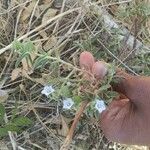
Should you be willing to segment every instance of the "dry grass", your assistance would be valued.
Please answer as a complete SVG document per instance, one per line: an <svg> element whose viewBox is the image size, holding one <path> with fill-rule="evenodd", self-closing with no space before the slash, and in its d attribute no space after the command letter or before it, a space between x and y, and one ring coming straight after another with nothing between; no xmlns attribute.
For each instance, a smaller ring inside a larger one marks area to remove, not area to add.
<svg viewBox="0 0 150 150"><path fill-rule="evenodd" d="M0 59L0 78L4 83L1 89L9 91L9 97L4 103L6 111L6 120L10 119L15 108L16 115L27 116L33 120L35 124L20 133L15 133L9 132L9 136L7 136L0 141L1 145L0 149L27 150L31 150L35 149L40 150L58 150L62 144L73 119L75 111L64 111L62 108L62 100L51 100L40 94L45 83L61 84L62 85L69 81L73 81L69 77L78 77L77 71L80 71L78 63L78 56L82 51L87 50L93 53L97 59L102 59L110 63L123 67L129 72L137 75L141 74L146 75L150 75L149 67L150 61L148 57L150 52L149 45L150 37L147 33L149 30L149 19L146 18L142 23L140 19L144 16L129 16L128 22L124 16L119 16L117 12L121 9L128 9L128 6L132 4L137 5L136 1L117 1L105 0L101 1L91 0L81 0L77 1L71 0L23 0L19 1L15 0L1 0L0 3ZM93 113L91 118L91 115L85 113L80 121L71 144L71 149L92 150L128 150L149 149L146 147L132 147L122 145L108 141L103 134L99 126L98 120ZM27 65L26 61L22 61L18 68L22 68L19 73L15 69L15 65L18 55L12 49L12 42L16 39L23 42L29 39L34 43L36 51L32 56L33 61L39 56L38 53L47 52L49 63L38 69L33 69L31 64ZM115 21L117 28L111 26ZM15 74L12 81L12 72L16 71ZM136 23L139 25L133 29ZM138 23L134 22L138 19ZM124 31L125 27L128 30Z"/></svg>

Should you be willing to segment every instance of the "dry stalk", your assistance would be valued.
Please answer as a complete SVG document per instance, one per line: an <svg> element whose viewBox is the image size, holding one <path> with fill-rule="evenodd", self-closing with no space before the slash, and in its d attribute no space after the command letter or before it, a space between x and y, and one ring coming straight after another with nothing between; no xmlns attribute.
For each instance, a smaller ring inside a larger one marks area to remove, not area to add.
<svg viewBox="0 0 150 150"><path fill-rule="evenodd" d="M69 131L63 144L60 149L61 150L68 150L69 148L69 146L72 140L74 131L77 125L77 124L79 121L81 117L81 116L83 113L85 109L89 103L89 101L83 101L81 104L81 105L75 116L74 120Z"/></svg>
<svg viewBox="0 0 150 150"><path fill-rule="evenodd" d="M40 25L34 29L24 35L17 39L19 41L20 41L26 38L32 34L39 31L43 28L45 27L52 22L58 19L59 18L60 18L73 12L77 11L81 9L80 7L76 8L75 8L67 11L58 15L57 15L54 17L50 19L46 22ZM11 48L12 47L12 43L9 44L9 45L1 49L0 50L0 55Z"/></svg>

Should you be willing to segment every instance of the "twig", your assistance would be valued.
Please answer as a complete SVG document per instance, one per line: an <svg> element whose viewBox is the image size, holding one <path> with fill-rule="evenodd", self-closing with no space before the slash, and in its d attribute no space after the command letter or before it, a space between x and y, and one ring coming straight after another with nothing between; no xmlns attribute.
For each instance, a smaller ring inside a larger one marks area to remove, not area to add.
<svg viewBox="0 0 150 150"><path fill-rule="evenodd" d="M15 28L14 34L14 38L15 40L17 36L17 32L20 18L22 13L24 9L24 8L20 10L17 16Z"/></svg>
<svg viewBox="0 0 150 150"><path fill-rule="evenodd" d="M45 10L46 10L52 5L55 0L51 0L48 5L44 8L44 11L43 9L37 17L36 15L36 19L32 21L31 26L33 26L39 19L39 17L40 19L43 14L44 14Z"/></svg>
<svg viewBox="0 0 150 150"><path fill-rule="evenodd" d="M23 148L24 147L18 146L18 149L21 150L27 150Z"/></svg>
<svg viewBox="0 0 150 150"><path fill-rule="evenodd" d="M37 32L48 25L49 24L53 21L59 18L71 13L77 11L81 9L81 7L77 7L79 8L75 8L67 11L61 14L57 15L54 17L50 19L44 23L40 25L34 29L24 35L17 39L19 41L20 41L26 38L35 32ZM9 44L9 45L1 49L0 50L0 55L11 48L12 47L12 43Z"/></svg>
<svg viewBox="0 0 150 150"><path fill-rule="evenodd" d="M28 33L30 30L33 18L35 14L35 12L40 0L37 0L37 1L32 12L29 22Z"/></svg>
<svg viewBox="0 0 150 150"><path fill-rule="evenodd" d="M61 139L59 137L55 136L55 135L52 131L52 130L48 128L46 124L44 123L43 122L38 114L36 110L32 105L31 108L32 106L32 111L33 111L37 119L43 127L47 132L54 136L61 142Z"/></svg>
<svg viewBox="0 0 150 150"><path fill-rule="evenodd" d="M59 24L59 22L61 18L59 18L56 23L55 27L53 31L53 35L55 33L58 28ZM62 6L60 12L61 13L63 13L66 1L67 0L63 0Z"/></svg>
<svg viewBox="0 0 150 150"><path fill-rule="evenodd" d="M68 150L69 148L69 146L72 140L73 134L79 120L80 120L81 116L83 113L89 102L90 101L83 101L81 104L81 105L75 116L74 120L69 131L63 144L60 149L61 150Z"/></svg>
<svg viewBox="0 0 150 150"><path fill-rule="evenodd" d="M19 4L11 8L10 8L7 10L5 11L4 9L2 13L0 13L0 15L5 15L3 14L9 13L14 10L17 9L17 8L22 6L32 1L33 0L28 0L28 1L21 3L18 2Z"/></svg>
<svg viewBox="0 0 150 150"><path fill-rule="evenodd" d="M102 5L102 7L108 7L114 5L118 5L131 2L133 0L129 0L125 1L121 1L107 4ZM98 2L95 3L97 4L102 3L100 2L102 1L98 1Z"/></svg>
<svg viewBox="0 0 150 150"><path fill-rule="evenodd" d="M47 56L48 59L55 61L57 61L63 64L69 66L67 67L72 67L70 68L77 70L75 71L80 71L82 70L78 68L70 63L67 62L59 58L55 57ZM42 54L35 54L38 56L42 56Z"/></svg>

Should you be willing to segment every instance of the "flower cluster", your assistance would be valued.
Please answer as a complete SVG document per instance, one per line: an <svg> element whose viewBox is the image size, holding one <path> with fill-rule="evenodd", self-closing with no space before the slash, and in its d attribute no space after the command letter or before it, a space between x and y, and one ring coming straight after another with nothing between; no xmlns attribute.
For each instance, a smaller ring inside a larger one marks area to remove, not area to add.
<svg viewBox="0 0 150 150"><path fill-rule="evenodd" d="M98 110L99 114L100 113L107 108L106 107L106 106L103 100L96 99L95 102L95 109ZM63 101L63 109L69 110L70 109L71 109L74 104L74 102L72 98L65 98ZM47 85L45 86L44 86L43 90L41 92L42 94L47 96L47 97L54 92L55 92L55 90L52 85Z"/></svg>

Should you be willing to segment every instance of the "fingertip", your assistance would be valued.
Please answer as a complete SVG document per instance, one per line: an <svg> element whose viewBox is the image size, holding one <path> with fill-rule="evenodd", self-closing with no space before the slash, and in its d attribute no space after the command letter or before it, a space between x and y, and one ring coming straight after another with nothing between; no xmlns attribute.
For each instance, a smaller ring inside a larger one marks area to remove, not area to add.
<svg viewBox="0 0 150 150"><path fill-rule="evenodd" d="M96 62L95 62L92 68L92 72L96 79L103 79L107 73L108 71L108 69L106 63L102 61L98 61Z"/></svg>
<svg viewBox="0 0 150 150"><path fill-rule="evenodd" d="M84 69L88 71L88 70L92 70L92 67L95 61L93 56L90 52L86 51L82 52L82 54L81 52L79 61L81 69Z"/></svg>

